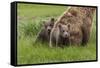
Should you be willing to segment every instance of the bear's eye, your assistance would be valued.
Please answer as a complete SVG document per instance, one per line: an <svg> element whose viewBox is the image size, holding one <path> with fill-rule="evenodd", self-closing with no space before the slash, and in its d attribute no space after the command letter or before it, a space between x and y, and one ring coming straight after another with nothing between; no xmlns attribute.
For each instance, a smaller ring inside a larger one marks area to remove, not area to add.
<svg viewBox="0 0 100 68"><path fill-rule="evenodd" d="M65 30L62 31L65 32Z"/></svg>
<svg viewBox="0 0 100 68"><path fill-rule="evenodd" d="M51 28L53 25L54 24L50 24Z"/></svg>
<svg viewBox="0 0 100 68"><path fill-rule="evenodd" d="M47 25L45 25L45 28L47 28Z"/></svg>

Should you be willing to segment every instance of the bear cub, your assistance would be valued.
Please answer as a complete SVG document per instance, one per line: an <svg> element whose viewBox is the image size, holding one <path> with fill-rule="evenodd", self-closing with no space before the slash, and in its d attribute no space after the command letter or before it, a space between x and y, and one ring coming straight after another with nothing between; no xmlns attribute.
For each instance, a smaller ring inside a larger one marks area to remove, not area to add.
<svg viewBox="0 0 100 68"><path fill-rule="evenodd" d="M37 39L38 39L44 42L45 41L49 42L50 38L50 33L54 25L55 19L53 18L49 19L51 20L45 21L44 20L44 24L41 30L38 35Z"/></svg>
<svg viewBox="0 0 100 68"><path fill-rule="evenodd" d="M54 28L53 32L51 33L51 39L50 39L51 46L53 44L56 45L56 47L64 47L64 45L68 44L69 43L69 37L70 37L69 30L70 29L70 25L65 25L65 24L58 24L57 27ZM52 47L52 46L51 47Z"/></svg>

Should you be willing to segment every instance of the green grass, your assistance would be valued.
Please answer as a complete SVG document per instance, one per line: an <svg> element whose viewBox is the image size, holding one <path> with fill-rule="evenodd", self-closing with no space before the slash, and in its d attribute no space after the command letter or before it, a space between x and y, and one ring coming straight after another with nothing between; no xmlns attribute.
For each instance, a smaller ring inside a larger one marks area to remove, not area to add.
<svg viewBox="0 0 100 68"><path fill-rule="evenodd" d="M41 27L43 23L42 21L45 20L52 18L50 17L54 17L56 18L60 16L58 15L60 15L65 11L67 7L65 6L48 6L40 5L36 5L28 4L30 5L24 4L18 4L18 23L17 28L18 26L17 30L18 34L17 41L18 41L17 50L17 58L18 64L32 64L45 63L60 62L64 62L79 61L92 60L96 60L96 17L94 17L94 19L92 31L90 39L87 45L88 46L82 47L84 46L69 46L64 48L64 49L56 47L52 48L49 47L48 43L45 43L39 42L35 44L34 43L33 41L35 40L37 34L41 28Z"/></svg>

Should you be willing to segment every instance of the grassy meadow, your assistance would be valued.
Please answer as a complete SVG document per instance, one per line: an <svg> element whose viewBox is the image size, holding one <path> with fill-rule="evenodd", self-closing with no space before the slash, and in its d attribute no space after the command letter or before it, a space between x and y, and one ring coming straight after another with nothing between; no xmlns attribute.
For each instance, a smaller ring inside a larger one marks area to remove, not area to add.
<svg viewBox="0 0 100 68"><path fill-rule="evenodd" d="M18 16L17 17L18 21L17 22L17 34L18 32L17 41L17 62L19 65L22 64L32 64L45 63L60 62L64 62L81 61L96 60L96 16L94 16L94 18L92 30L91 36L89 41L87 45L88 46L82 47L84 46L69 46L62 49L63 48L50 48L48 43L45 43L39 42L35 44L34 45L34 40L35 40L38 33L40 31L44 20L47 20L51 18L52 17L56 18L60 16L67 8L67 6L60 6L44 5L22 4L18 4L17 7L18 7L17 12Z"/></svg>

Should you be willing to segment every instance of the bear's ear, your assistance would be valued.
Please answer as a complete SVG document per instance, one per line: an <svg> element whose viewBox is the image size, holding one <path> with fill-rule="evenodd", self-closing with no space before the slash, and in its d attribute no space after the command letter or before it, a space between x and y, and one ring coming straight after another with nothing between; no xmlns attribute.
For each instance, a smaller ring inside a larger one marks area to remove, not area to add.
<svg viewBox="0 0 100 68"><path fill-rule="evenodd" d="M77 16L78 12L77 14L77 11L73 11L75 10L71 11L71 15L73 16Z"/></svg>
<svg viewBox="0 0 100 68"><path fill-rule="evenodd" d="M46 21L43 21L43 22L42 26L46 27Z"/></svg>
<svg viewBox="0 0 100 68"><path fill-rule="evenodd" d="M51 21L52 26L54 24L55 20L55 18L51 18L50 23Z"/></svg>
<svg viewBox="0 0 100 68"><path fill-rule="evenodd" d="M69 11L66 15L71 17L72 16L73 16Z"/></svg>
<svg viewBox="0 0 100 68"><path fill-rule="evenodd" d="M72 13L73 16L77 16L77 13L75 12Z"/></svg>
<svg viewBox="0 0 100 68"><path fill-rule="evenodd" d="M51 22L54 22L56 20L53 18L51 18Z"/></svg>
<svg viewBox="0 0 100 68"><path fill-rule="evenodd" d="M58 27L61 28L61 24L58 24Z"/></svg>

